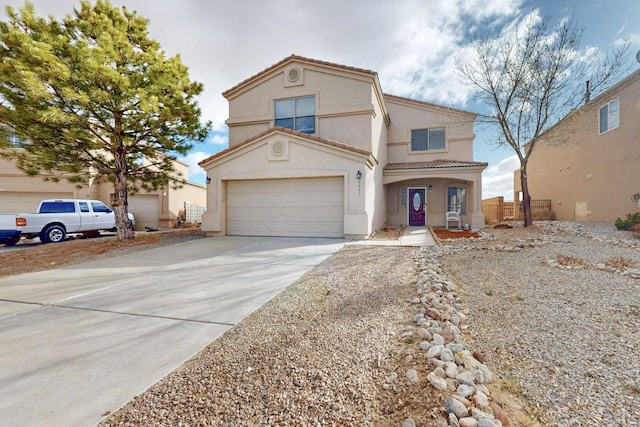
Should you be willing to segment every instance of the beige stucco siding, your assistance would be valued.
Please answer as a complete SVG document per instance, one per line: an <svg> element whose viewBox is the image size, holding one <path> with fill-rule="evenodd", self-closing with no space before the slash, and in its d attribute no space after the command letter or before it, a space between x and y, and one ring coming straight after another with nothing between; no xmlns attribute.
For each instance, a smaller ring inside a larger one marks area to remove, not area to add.
<svg viewBox="0 0 640 427"><path fill-rule="evenodd" d="M543 136L543 142L536 145L530 159L528 170L529 189L533 199L550 199L555 219L562 220L613 222L618 217L624 218L626 214L640 210L638 204L632 199L633 195L640 192L640 145L638 141L640 130L640 76L630 82L593 100L588 106L564 120ZM619 127L598 135L599 108L615 98L619 99ZM516 182L516 191L520 191L519 178Z"/></svg>
<svg viewBox="0 0 640 427"><path fill-rule="evenodd" d="M342 116L320 117L319 120L320 125L319 128L323 138L341 142L356 147L368 150L371 150L372 141L371 130L371 111L363 114L357 114Z"/></svg>
<svg viewBox="0 0 640 427"><path fill-rule="evenodd" d="M475 119L475 115L453 109L432 106L422 103L387 97L387 105L392 122L387 134L388 162L402 162L429 161L438 159L473 160L473 140L475 136L473 129L473 123ZM419 129L445 128L445 150L418 152L411 152L411 129Z"/></svg>
<svg viewBox="0 0 640 427"><path fill-rule="evenodd" d="M370 128L370 122L374 107L371 96L371 78L341 71L330 73L326 70L306 64L292 63L284 70L276 70L271 74L262 77L258 84L253 84L229 98L229 146L232 147L241 142L272 127L274 123L274 100L307 96L316 96L316 135L365 149L371 150L371 136L362 133ZM297 67L302 73L302 85L288 85L285 71Z"/></svg>
<svg viewBox="0 0 640 427"><path fill-rule="evenodd" d="M382 109L381 101L378 97L380 95L373 86L370 90L370 98L371 102L374 107L374 113L371 119L371 140L372 146L371 150L377 162L377 165L372 172L372 181L369 185L368 189L370 192L366 198L372 202L368 209L368 211L373 213L372 218L372 229L374 230L380 227L385 222L386 216L386 205L384 195L385 191L383 179L383 167L386 165L388 157L387 139L388 131L386 111Z"/></svg>

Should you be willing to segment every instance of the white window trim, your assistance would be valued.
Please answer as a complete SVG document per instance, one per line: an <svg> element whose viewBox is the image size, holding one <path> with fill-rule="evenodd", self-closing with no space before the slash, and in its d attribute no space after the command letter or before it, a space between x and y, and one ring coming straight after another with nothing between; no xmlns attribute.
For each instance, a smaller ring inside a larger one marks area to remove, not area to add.
<svg viewBox="0 0 640 427"><path fill-rule="evenodd" d="M620 105L619 98L617 97L610 100L606 103L600 106L597 111L597 117L598 135L604 134L612 130L619 128L620 124ZM610 127L610 119L609 106L614 102L616 102L618 107L617 112L617 123L615 127ZM607 129L602 132L600 121L600 111L606 106L607 108Z"/></svg>

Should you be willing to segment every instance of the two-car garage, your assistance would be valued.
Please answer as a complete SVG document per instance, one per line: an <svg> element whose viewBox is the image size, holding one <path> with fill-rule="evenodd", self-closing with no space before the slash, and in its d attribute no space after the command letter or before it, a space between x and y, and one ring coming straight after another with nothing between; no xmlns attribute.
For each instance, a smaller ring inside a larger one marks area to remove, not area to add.
<svg viewBox="0 0 640 427"><path fill-rule="evenodd" d="M325 177L318 178L243 180L234 180L226 182L227 206L227 235L253 236L337 237L344 238L344 177Z"/></svg>
<svg viewBox="0 0 640 427"><path fill-rule="evenodd" d="M377 183L369 172L377 161L369 151L284 128L274 127L199 162L207 174L207 210L202 217L202 230L211 236L229 235L244 236L363 238L371 232L372 214L378 208L373 202Z"/></svg>

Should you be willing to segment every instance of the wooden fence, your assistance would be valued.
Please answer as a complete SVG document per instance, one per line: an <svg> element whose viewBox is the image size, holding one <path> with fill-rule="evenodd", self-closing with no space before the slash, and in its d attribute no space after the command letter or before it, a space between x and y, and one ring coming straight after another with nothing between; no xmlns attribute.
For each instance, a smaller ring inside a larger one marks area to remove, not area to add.
<svg viewBox="0 0 640 427"><path fill-rule="evenodd" d="M519 221L523 220L521 202L504 201L502 197L496 197L491 199L482 200L482 208L485 219L485 224L490 225L500 223L506 221ZM551 200L532 200L531 205L533 220L551 220L555 218L551 207Z"/></svg>

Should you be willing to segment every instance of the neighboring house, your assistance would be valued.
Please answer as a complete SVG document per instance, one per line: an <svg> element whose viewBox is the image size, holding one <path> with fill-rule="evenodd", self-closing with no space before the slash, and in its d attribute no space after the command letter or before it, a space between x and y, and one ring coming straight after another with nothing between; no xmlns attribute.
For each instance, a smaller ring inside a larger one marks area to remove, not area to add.
<svg viewBox="0 0 640 427"><path fill-rule="evenodd" d="M112 203L113 184L108 182L100 184L94 183L88 186L78 188L64 180L57 182L45 181L42 176L30 177L20 170L9 160L0 157L0 213L24 213L35 212L41 199L63 198L97 199L108 205ZM169 188L152 192L143 192L128 196L128 210L136 216L136 230L143 230L147 227L159 228L176 227L178 213L185 208L185 203L195 206L206 207L206 187L188 182L183 188L176 190ZM188 176L188 164L175 160L174 167L185 176ZM18 150L21 142L13 141Z"/></svg>
<svg viewBox="0 0 640 427"><path fill-rule="evenodd" d="M229 103L229 148L200 162L208 176L207 211L203 216L202 229L210 235L314 236L323 237L364 237L387 224L397 226L445 226L445 211L456 210L461 214L462 223L477 227L485 226L481 206L481 174L488 164L473 161L473 124L477 114L415 100L384 94L376 72L292 55L222 93Z"/></svg>
<svg viewBox="0 0 640 427"><path fill-rule="evenodd" d="M596 222L614 222L617 217L625 218L628 213L639 211L640 204L640 70L638 70L560 121L542 136L531 155L527 169L530 194L535 199L550 199L555 219ZM517 201L521 191L519 170L514 173L514 196Z"/></svg>

